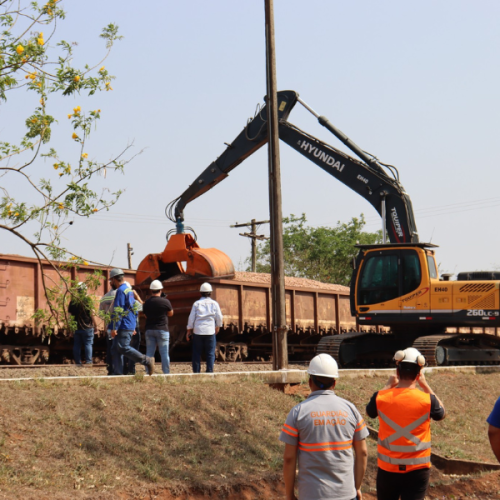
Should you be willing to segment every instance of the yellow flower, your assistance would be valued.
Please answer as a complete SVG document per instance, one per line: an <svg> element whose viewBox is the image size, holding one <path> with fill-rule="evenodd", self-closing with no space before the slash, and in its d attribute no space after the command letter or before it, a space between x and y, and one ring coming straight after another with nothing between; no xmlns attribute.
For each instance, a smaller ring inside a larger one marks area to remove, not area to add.
<svg viewBox="0 0 500 500"><path fill-rule="evenodd" d="M81 81L80 80L80 76L78 75L77 75L74 77L74 81L77 82Z"/></svg>
<svg viewBox="0 0 500 500"><path fill-rule="evenodd" d="M81 112L81 108L82 107L78 106L74 108L74 112L75 114L79 114Z"/></svg>
<svg viewBox="0 0 500 500"><path fill-rule="evenodd" d="M31 121L31 123L35 124L39 121L38 120L37 118L33 118Z"/></svg>
<svg viewBox="0 0 500 500"><path fill-rule="evenodd" d="M84 261L83 264L87 266L90 264L86 261Z"/></svg>
<svg viewBox="0 0 500 500"><path fill-rule="evenodd" d="M73 115L71 114L66 115L68 116L68 119L71 119Z"/></svg>
<svg viewBox="0 0 500 500"><path fill-rule="evenodd" d="M53 166L55 170L56 168L56 171L59 167L59 166L56 162Z"/></svg>
<svg viewBox="0 0 500 500"><path fill-rule="evenodd" d="M24 52L24 47L22 45L18 45L16 49L17 54L19 54L19 55Z"/></svg>
<svg viewBox="0 0 500 500"><path fill-rule="evenodd" d="M17 211L14 215L17 217L18 215L19 217L19 213Z"/></svg>
<svg viewBox="0 0 500 500"><path fill-rule="evenodd" d="M52 16L53 13L51 9L49 7L47 10L47 14L50 16Z"/></svg>
<svg viewBox="0 0 500 500"><path fill-rule="evenodd" d="M69 259L72 260L77 260L77 257L73 256Z"/></svg>
<svg viewBox="0 0 500 500"><path fill-rule="evenodd" d="M58 207L59 209L63 209L64 208L64 204L60 202Z"/></svg>
<svg viewBox="0 0 500 500"><path fill-rule="evenodd" d="M12 216L12 212L10 209L8 212L9 217L11 214Z"/></svg>
<svg viewBox="0 0 500 500"><path fill-rule="evenodd" d="M101 72L105 70L105 66L103 66L98 70Z"/></svg>
<svg viewBox="0 0 500 500"><path fill-rule="evenodd" d="M102 111L99 109L96 111L99 113Z"/></svg>
<svg viewBox="0 0 500 500"><path fill-rule="evenodd" d="M58 229L58 226L53 226L53 229L56 230Z"/></svg>
<svg viewBox="0 0 500 500"><path fill-rule="evenodd" d="M38 82L37 85L40 89L42 87L42 83L40 82Z"/></svg>
<svg viewBox="0 0 500 500"><path fill-rule="evenodd" d="M40 99L40 104L43 106L45 103L44 99L42 99L44 98Z"/></svg>
<svg viewBox="0 0 500 500"><path fill-rule="evenodd" d="M42 46L44 45L44 41L43 37L41 37L37 38L37 40L38 44Z"/></svg>
<svg viewBox="0 0 500 500"><path fill-rule="evenodd" d="M65 170L65 172L69 174L71 171L71 167L72 166L68 165Z"/></svg>
<svg viewBox="0 0 500 500"><path fill-rule="evenodd" d="M88 155L87 153L84 153L80 156L83 156L81 157L85 159L89 156Z"/></svg>
<svg viewBox="0 0 500 500"><path fill-rule="evenodd" d="M98 210L99 209L95 208L94 207L93 212L97 212Z"/></svg>
<svg viewBox="0 0 500 500"><path fill-rule="evenodd" d="M78 140L78 135L75 133L72 134L72 139L76 140L77 138Z"/></svg>
<svg viewBox="0 0 500 500"><path fill-rule="evenodd" d="M60 173L59 174L60 177L64 175L63 174L62 172Z"/></svg>
<svg viewBox="0 0 500 500"><path fill-rule="evenodd" d="M37 72L33 72L32 74L31 72L28 76L31 80L35 80L36 78Z"/></svg>

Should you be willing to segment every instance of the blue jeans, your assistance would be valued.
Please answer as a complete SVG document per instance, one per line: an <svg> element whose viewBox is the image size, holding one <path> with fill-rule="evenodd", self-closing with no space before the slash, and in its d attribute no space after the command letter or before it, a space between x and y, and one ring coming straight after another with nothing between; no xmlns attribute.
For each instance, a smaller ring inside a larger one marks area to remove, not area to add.
<svg viewBox="0 0 500 500"><path fill-rule="evenodd" d="M161 357L162 369L163 374L170 374L169 343L169 332L160 330L146 330L146 357L155 357L156 346L157 347ZM148 371L147 367L145 371Z"/></svg>
<svg viewBox="0 0 500 500"><path fill-rule="evenodd" d="M91 365L92 363L92 347L94 340L94 328L82 330L76 330L74 334L74 344L73 349L74 359L76 364L80 365L82 364L81 355L81 349L83 344L84 350L85 360L86 364Z"/></svg>
<svg viewBox="0 0 500 500"><path fill-rule="evenodd" d="M201 355L204 350L206 354L206 373L212 373L214 365L215 359L216 335L201 335L193 334L192 339L193 344L192 359L192 363L193 373L200 373Z"/></svg>
<svg viewBox="0 0 500 500"><path fill-rule="evenodd" d="M134 362L137 363L145 364L146 360L146 356L130 346L133 334L133 330L118 330L116 335L113 340L112 350L113 354L113 365L114 375L123 375L123 356L125 356Z"/></svg>
<svg viewBox="0 0 500 500"><path fill-rule="evenodd" d="M123 357L123 371L124 375L135 375L136 373L135 365L135 361L127 357ZM136 334L131 337L130 347L138 351L140 350L141 337L139 329L136 328Z"/></svg>

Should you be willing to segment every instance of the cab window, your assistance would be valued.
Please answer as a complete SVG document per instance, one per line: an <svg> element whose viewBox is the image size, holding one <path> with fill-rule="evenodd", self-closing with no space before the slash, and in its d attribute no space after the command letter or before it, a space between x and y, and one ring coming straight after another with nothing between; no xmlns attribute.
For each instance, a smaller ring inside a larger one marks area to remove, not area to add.
<svg viewBox="0 0 500 500"><path fill-rule="evenodd" d="M427 261L429 272L430 279L431 278L436 278L436 280L438 276L436 267L434 257L430 255L427 255Z"/></svg>
<svg viewBox="0 0 500 500"><path fill-rule="evenodd" d="M358 300L360 305L365 305L383 302L398 297L399 293L398 278L398 255L385 253L380 255L374 255L368 258L362 268L361 273Z"/></svg>
<svg viewBox="0 0 500 500"><path fill-rule="evenodd" d="M421 268L418 254L413 251L402 251L402 295L405 295L413 291L418 288L421 282Z"/></svg>

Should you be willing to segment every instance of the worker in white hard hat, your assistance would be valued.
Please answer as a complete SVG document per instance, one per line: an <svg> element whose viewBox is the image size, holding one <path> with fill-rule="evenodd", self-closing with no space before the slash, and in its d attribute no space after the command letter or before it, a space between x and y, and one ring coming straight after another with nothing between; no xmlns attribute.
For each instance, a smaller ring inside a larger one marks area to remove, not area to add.
<svg viewBox="0 0 500 500"><path fill-rule="evenodd" d="M86 365L92 366L93 358L93 348L94 336L98 331L95 317L93 313L93 303L92 299L87 293L87 285L83 282L79 282L72 294L68 310L74 321L74 339L73 352L75 363L78 367L82 367L82 347L83 345L84 356Z"/></svg>
<svg viewBox="0 0 500 500"><path fill-rule="evenodd" d="M188 321L186 338L193 341L192 354L192 363L193 373L200 373L201 365L201 357L204 350L206 354L206 372L209 373L213 372L215 358L216 336L223 323L223 317L219 305L215 300L211 298L212 290L212 286L208 283L203 283L200 288L201 298L193 304L191 312Z"/></svg>
<svg viewBox="0 0 500 500"><path fill-rule="evenodd" d="M170 336L168 324L168 317L174 316L173 308L170 302L166 297L162 297L163 286L162 282L158 280L153 280L150 285L151 296L147 299L143 305L143 312L147 318L145 327L146 349L146 355L153 358L157 347L160 354L163 374L170 374L169 344Z"/></svg>
<svg viewBox="0 0 500 500"><path fill-rule="evenodd" d="M286 495L286 500L296 499L294 491L297 459L298 461L298 500L316 499L354 500L362 498L361 485L367 466L367 454L366 438L369 433L363 418L352 403L337 396L333 390L339 375L337 363L333 357L323 352L312 359L308 367L310 393L307 399L294 407L289 413L279 438L285 445L283 469Z"/></svg>
<svg viewBox="0 0 500 500"><path fill-rule="evenodd" d="M431 462L431 439L430 420L442 420L445 416L444 406L429 386L422 371L425 364L425 357L416 349L411 347L395 352L396 374L391 375L383 389L374 393L366 408L367 415L372 418L379 417L377 490L377 500L386 500L424 500L428 486Z"/></svg>

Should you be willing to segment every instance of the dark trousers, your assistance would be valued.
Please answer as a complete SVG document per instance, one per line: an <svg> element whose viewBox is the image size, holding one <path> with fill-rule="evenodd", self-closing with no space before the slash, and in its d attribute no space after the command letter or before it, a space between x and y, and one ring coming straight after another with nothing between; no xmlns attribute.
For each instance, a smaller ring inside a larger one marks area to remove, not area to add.
<svg viewBox="0 0 500 500"><path fill-rule="evenodd" d="M114 374L113 367L113 354L112 350L113 344L113 340L110 336L110 334L106 334L106 357L107 371L108 375L112 375Z"/></svg>
<svg viewBox="0 0 500 500"><path fill-rule="evenodd" d="M192 357L192 363L193 373L200 373L201 357L204 350L206 354L206 373L212 373L214 365L215 359L216 335L201 335L193 334L192 339L193 344Z"/></svg>
<svg viewBox="0 0 500 500"><path fill-rule="evenodd" d="M123 357L123 375L136 375L136 362L128 357ZM136 334L132 336L131 342L129 346L138 351L139 351L141 339L141 335L139 329L136 328Z"/></svg>
<svg viewBox="0 0 500 500"><path fill-rule="evenodd" d="M94 340L94 328L82 330L76 330L74 333L74 342L73 351L75 363L80 366L82 362L81 357L82 344L84 349L85 361L87 365L92 365L92 356L93 350L92 348Z"/></svg>
<svg viewBox="0 0 500 500"><path fill-rule="evenodd" d="M133 363L137 363L146 364L146 356L135 349L131 347L131 343L134 330L118 330L116 335L113 340L112 352L113 354L113 367L114 375L124 375L124 358L130 358Z"/></svg>
<svg viewBox="0 0 500 500"><path fill-rule="evenodd" d="M429 482L430 472L430 468L423 468L404 473L389 472L378 468L377 479L376 483L377 487L377 500L424 500Z"/></svg>

